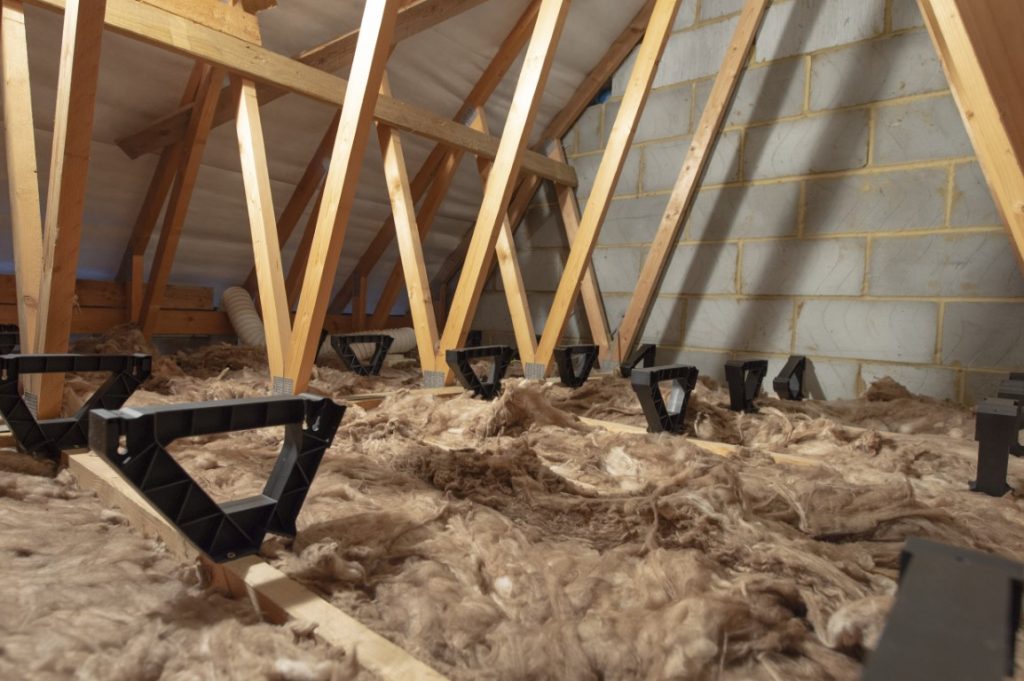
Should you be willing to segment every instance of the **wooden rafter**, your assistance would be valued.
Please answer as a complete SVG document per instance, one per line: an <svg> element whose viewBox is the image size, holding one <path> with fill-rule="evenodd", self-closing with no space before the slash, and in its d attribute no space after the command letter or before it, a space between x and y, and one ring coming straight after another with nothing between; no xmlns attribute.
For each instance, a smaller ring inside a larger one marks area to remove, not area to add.
<svg viewBox="0 0 1024 681"><path fill-rule="evenodd" d="M462 346L477 308L487 273L483 268L494 249L507 213L517 177L522 165L528 137L543 93L568 11L568 0L542 0L535 26L526 54L499 149L490 172L466 260L448 315L435 366L444 367L443 378L446 383L452 378L451 370L445 364L445 351Z"/></svg>
<svg viewBox="0 0 1024 681"><path fill-rule="evenodd" d="M631 352L642 332L681 228L692 206L732 99L746 65L762 20L770 4L770 0L747 0L713 87L662 219L651 246L616 339L616 352L621 362Z"/></svg>
<svg viewBox="0 0 1024 681"><path fill-rule="evenodd" d="M42 239L42 220L37 173L37 162L30 83L26 32L23 6L19 0L3 0L0 19L3 79L3 115L5 130L5 144L16 277L18 314L21 348L34 348L35 342L40 290L43 246Z"/></svg>
<svg viewBox="0 0 1024 681"><path fill-rule="evenodd" d="M399 42L482 4L483 0L404 0L396 24L395 41ZM182 105L177 110L142 129L118 141L119 145L132 157L155 151L182 138L186 129L191 107ZM295 60L322 71L334 73L350 67L360 31L355 30L293 56ZM272 85L259 85L258 90L259 101L261 106L287 95L289 91ZM221 103L214 118L214 128L233 119L235 114L233 107Z"/></svg>
<svg viewBox="0 0 1024 681"><path fill-rule="evenodd" d="M539 8L539 0L533 0L517 21L452 119L462 121L477 108L485 105L501 82L529 39ZM454 173L462 158L463 150L437 144L411 182L411 189L415 202L424 199L424 206L436 204L437 209L447 193L451 178L448 173ZM394 224L389 216L360 258L352 274L346 279L331 306L335 310L343 310L352 298L357 277L371 272L394 238ZM384 290L384 294L396 293L401 286L401 273L397 263ZM429 230L432 222L421 210L419 221L424 234ZM384 305L384 315L390 311L390 305Z"/></svg>
<svg viewBox="0 0 1024 681"><path fill-rule="evenodd" d="M69 341L88 172L104 20L105 0L68 0L64 20L56 101L54 130L43 237L43 262L40 283L39 308L36 349L42 352L66 352ZM38 397L38 413L41 418L52 418L59 415L63 398L63 374L46 374L40 382Z"/></svg>
<svg viewBox="0 0 1024 681"><path fill-rule="evenodd" d="M345 91L339 126L310 253L292 333L291 346L284 377L290 381L294 390L300 392L307 387L318 346L319 336L325 320L350 213L355 200L359 177L386 66L392 48L399 0L381 0L366 5L351 74L352 79Z"/></svg>
<svg viewBox="0 0 1024 681"><path fill-rule="evenodd" d="M983 172L1016 249L1021 267L1024 273L1024 85L1024 52L1021 47L1024 7L1018 0L918 0Z"/></svg>
<svg viewBox="0 0 1024 681"><path fill-rule="evenodd" d="M144 334L149 338L153 335L180 238L187 215L210 129L213 111L219 98L225 73L221 68L212 68L206 75L201 86L196 108L185 139L179 167L174 183L162 227L139 317L139 323Z"/></svg>

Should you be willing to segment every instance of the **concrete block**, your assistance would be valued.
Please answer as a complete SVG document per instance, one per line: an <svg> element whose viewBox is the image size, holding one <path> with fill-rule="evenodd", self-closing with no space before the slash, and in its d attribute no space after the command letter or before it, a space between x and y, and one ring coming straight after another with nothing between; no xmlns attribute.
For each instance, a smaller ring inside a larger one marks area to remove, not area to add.
<svg viewBox="0 0 1024 681"><path fill-rule="evenodd" d="M866 110L854 110L806 118L748 129L744 154L744 177L748 179L761 179L821 172L845 170L864 167L868 160L869 118Z"/></svg>
<svg viewBox="0 0 1024 681"><path fill-rule="evenodd" d="M865 266L866 239L794 240L745 242L741 253L742 269L741 292L748 295L798 295L802 296L841 295L859 296L862 292Z"/></svg>
<svg viewBox="0 0 1024 681"><path fill-rule="evenodd" d="M985 372L967 371L965 379L964 403L968 406L975 406L986 399L996 397L1001 383L1008 378L1008 372Z"/></svg>
<svg viewBox="0 0 1024 681"><path fill-rule="evenodd" d="M924 21L918 5L917 0L893 0L892 11L892 30L901 30L924 26Z"/></svg>
<svg viewBox="0 0 1024 681"><path fill-rule="evenodd" d="M644 146L644 160L641 181L642 191L646 193L664 191L669 191L674 188L690 145L690 138L681 140L661 143L653 143ZM716 144L704 180L706 186L734 181L738 178L740 133L736 131L723 133Z"/></svg>
<svg viewBox="0 0 1024 681"><path fill-rule="evenodd" d="M685 299L660 297L654 302L641 338L641 342L677 346L681 345L681 339L686 303ZM630 300L631 295L603 295L609 326L615 332L621 324Z"/></svg>
<svg viewBox="0 0 1024 681"><path fill-rule="evenodd" d="M946 197L948 178L946 169L937 168L877 173L808 181L806 197L805 232L810 235L919 229L942 227L945 223Z"/></svg>
<svg viewBox="0 0 1024 681"><path fill-rule="evenodd" d="M666 268L660 291L669 295L691 294L695 295L736 293L736 273L739 248L737 244L712 244L681 245L675 249Z"/></svg>
<svg viewBox="0 0 1024 681"><path fill-rule="evenodd" d="M519 252L533 248L568 248L568 244L557 208L549 205L533 207L525 213L523 220L515 234L515 241Z"/></svg>
<svg viewBox="0 0 1024 681"><path fill-rule="evenodd" d="M862 392L873 383L886 377L890 377L905 387L912 393L939 399L955 401L959 400L959 376L957 370L940 368L905 365L863 363L860 369L860 387Z"/></svg>
<svg viewBox="0 0 1024 681"><path fill-rule="evenodd" d="M845 300L810 300L803 303L797 319L796 351L801 354L903 362L930 363L934 357L937 330L938 304L923 302L876 302Z"/></svg>
<svg viewBox="0 0 1024 681"><path fill-rule="evenodd" d="M762 300L705 298L689 301L684 336L684 346L688 348L709 348L756 352L784 353L789 351L793 310L792 302L784 300Z"/></svg>
<svg viewBox="0 0 1024 681"><path fill-rule="evenodd" d="M757 40L755 56L756 62L769 61L862 40L883 33L886 0L859 0L852 2L845 0L792 0L788 2L773 2L766 16Z"/></svg>
<svg viewBox="0 0 1024 681"><path fill-rule="evenodd" d="M929 35L922 30L872 41L859 43L837 50L815 55L811 61L810 110L821 110L839 108L911 95L948 90L948 84Z"/></svg>
<svg viewBox="0 0 1024 681"><path fill-rule="evenodd" d="M698 195L686 224L685 239L695 241L733 239L751 237L770 237L796 235L798 227L800 204L800 182L785 182L771 184L702 190Z"/></svg>
<svg viewBox="0 0 1024 681"><path fill-rule="evenodd" d="M567 253L557 249L524 250L517 253L521 272L526 290L532 292L553 292L557 289L564 267L564 263ZM501 279L499 275L498 280L500 285Z"/></svg>
<svg viewBox="0 0 1024 681"><path fill-rule="evenodd" d="M624 93L634 66L639 47L636 47L630 54L617 71L613 74L611 94L612 97L621 97Z"/></svg>
<svg viewBox="0 0 1024 681"><path fill-rule="evenodd" d="M966 133L958 110L951 96L926 99L879 107L876 116L874 162L878 164L902 163L953 157L972 156L974 152Z"/></svg>
<svg viewBox="0 0 1024 681"><path fill-rule="evenodd" d="M811 358L805 377L805 393L810 399L821 400L852 399L858 395L858 388L859 364L855 362Z"/></svg>
<svg viewBox="0 0 1024 681"><path fill-rule="evenodd" d="M946 304L942 334L942 363L976 369L1003 369L1015 371L1024 371L1024 303L976 303L956 302Z"/></svg>
<svg viewBox="0 0 1024 681"><path fill-rule="evenodd" d="M670 37L653 84L654 88L685 82L717 73L720 67L728 45L736 29L737 18L706 25L693 30L677 33ZM624 90L625 81L628 77L628 71L620 86Z"/></svg>
<svg viewBox="0 0 1024 681"><path fill-rule="evenodd" d="M740 12L745 4L745 0L702 0L700 11L700 20L704 21Z"/></svg>
<svg viewBox="0 0 1024 681"><path fill-rule="evenodd" d="M544 329L553 299L553 293L529 293L527 297L536 332L541 333ZM568 319L562 337L574 339L589 338L589 329L582 304L577 302L573 312ZM508 306L503 299L501 304Z"/></svg>
<svg viewBox="0 0 1024 681"><path fill-rule="evenodd" d="M733 357L727 352L708 350L697 350L669 348L659 348L657 359L660 364L674 364L697 367L701 376L710 378L722 385L726 385L726 380L724 368L726 363Z"/></svg>
<svg viewBox="0 0 1024 681"><path fill-rule="evenodd" d="M880 295L963 297L977 296L994 297L1024 296L1024 278L1020 273L1016 256L1005 231L986 233L948 234L875 239L873 243L869 279L869 293Z"/></svg>
<svg viewBox="0 0 1024 681"><path fill-rule="evenodd" d="M570 163L576 170L579 184L577 188L577 192L582 210L586 199L591 193L598 168L604 155L602 152L570 159ZM633 148L628 152L614 195L628 195L637 193L640 168L641 148Z"/></svg>
<svg viewBox="0 0 1024 681"><path fill-rule="evenodd" d="M773 120L800 114L803 110L804 98L805 64L803 59L789 59L765 65L750 67L743 74L725 122L726 127ZM705 107L715 79L706 79L697 83L696 114L698 120Z"/></svg>
<svg viewBox="0 0 1024 681"><path fill-rule="evenodd" d="M668 200L668 195L648 197L616 199L611 202L605 221L600 233L599 244L606 245L629 243L636 244L651 242L663 216Z"/></svg>
<svg viewBox="0 0 1024 681"><path fill-rule="evenodd" d="M692 97L692 87L688 84L684 86L654 91L650 95L638 125L633 143L640 143L654 139L685 135L690 132ZM609 132L614 119L609 117L607 125Z"/></svg>
<svg viewBox="0 0 1024 681"><path fill-rule="evenodd" d="M957 166L954 175L953 203L950 219L951 226L1003 226L1003 221L993 199L991 191L977 162Z"/></svg>
<svg viewBox="0 0 1024 681"><path fill-rule="evenodd" d="M575 153L580 154L596 151L604 147L604 137L602 131L602 125L604 105L594 105L586 109L572 129L577 135Z"/></svg>
<svg viewBox="0 0 1024 681"><path fill-rule="evenodd" d="M675 22L673 26L673 31L677 31L682 30L691 26L695 23L697 15L697 0L683 0L678 10Z"/></svg>
<svg viewBox="0 0 1024 681"><path fill-rule="evenodd" d="M646 248L611 248L601 247L594 250L592 260L600 289L604 293L617 293L630 294L634 289L647 252Z"/></svg>

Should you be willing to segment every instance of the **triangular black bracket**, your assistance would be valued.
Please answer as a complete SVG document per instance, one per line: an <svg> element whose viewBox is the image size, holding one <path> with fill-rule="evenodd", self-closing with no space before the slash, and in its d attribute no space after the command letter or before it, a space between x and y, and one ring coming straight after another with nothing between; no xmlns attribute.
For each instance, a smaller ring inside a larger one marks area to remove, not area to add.
<svg viewBox="0 0 1024 681"><path fill-rule="evenodd" d="M662 432L681 433L685 430L686 409L692 392L696 386L699 374L698 369L691 366L673 365L669 366L635 369L631 372L631 384L637 396L648 424L648 431L652 433ZM661 392L660 384L672 380L672 388L667 406Z"/></svg>
<svg viewBox="0 0 1024 681"><path fill-rule="evenodd" d="M90 447L103 457L171 523L217 563L258 552L267 532L293 537L296 533L296 521L325 452L330 447L346 409L325 397L298 395L140 408L115 411L101 409L91 412ZM284 443L261 495L217 504L168 452L168 446L178 438L231 432L285 425Z"/></svg>
<svg viewBox="0 0 1024 681"><path fill-rule="evenodd" d="M773 381L773 388L780 399L792 401L802 401L804 393L804 378L808 362L805 356L794 355L790 356L786 364Z"/></svg>
<svg viewBox="0 0 1024 681"><path fill-rule="evenodd" d="M486 400L493 400L501 393L501 382L512 359L513 351L511 347L498 345L448 350L446 354L446 361L463 387ZM477 359L492 359L487 379L482 380L478 377L473 368L471 362Z"/></svg>
<svg viewBox="0 0 1024 681"><path fill-rule="evenodd" d="M725 372L729 390L730 400L730 409L737 412L756 413L757 408L754 402L760 393L763 382L768 370L768 362L764 360L733 360L727 362L725 366Z"/></svg>
<svg viewBox="0 0 1024 681"><path fill-rule="evenodd" d="M654 367L656 363L657 346L652 344L643 344L631 353L624 361L620 363L619 370L621 376L625 378L629 378L638 365L645 367Z"/></svg>
<svg viewBox="0 0 1024 681"><path fill-rule="evenodd" d="M561 383L572 388L579 388L587 381L596 363L599 351L599 346L590 344L555 347L554 356L557 365ZM580 358L578 364L576 358Z"/></svg>
<svg viewBox="0 0 1024 681"><path fill-rule="evenodd" d="M882 635L874 651L869 654L862 679L866 681L950 681L966 679L977 681L997 681L1014 676L1016 639L1021 620L1021 597L1024 590L1024 565L998 556L912 537L908 539L902 554L899 586Z"/></svg>
<svg viewBox="0 0 1024 681"><path fill-rule="evenodd" d="M975 439L979 444L976 480L970 482L971 490L994 496L1000 497L1010 490L1007 480L1008 462L1012 450L1019 441L1019 434L1024 425L1024 407L1011 400L990 398L983 401L976 409Z"/></svg>
<svg viewBox="0 0 1024 681"><path fill-rule="evenodd" d="M86 447L88 441L88 413L96 408L118 409L151 374L152 362L150 355L104 355L35 354L0 356L0 410L14 437L20 451L58 461L62 450ZM20 375L60 373L67 372L100 372L112 374L82 406L73 417L38 421L19 391Z"/></svg>
<svg viewBox="0 0 1024 681"><path fill-rule="evenodd" d="M1002 382L999 388L998 395L999 398L1012 400L1018 407L1024 407L1024 374L1011 374L1010 379ZM1024 445L1021 444L1018 437L1011 446L1010 451L1011 454L1018 457L1024 457Z"/></svg>
<svg viewBox="0 0 1024 681"><path fill-rule="evenodd" d="M469 330L464 346L467 348L479 347L483 345L483 334L482 330Z"/></svg>
<svg viewBox="0 0 1024 681"><path fill-rule="evenodd" d="M394 338L387 334L348 334L332 336L331 340L332 346L348 369L361 376L374 376L379 375ZM369 362L359 360L352 346L357 344L374 344L374 351Z"/></svg>
<svg viewBox="0 0 1024 681"><path fill-rule="evenodd" d="M0 355L6 355L14 353L20 347L20 330L17 325L7 324L0 324Z"/></svg>

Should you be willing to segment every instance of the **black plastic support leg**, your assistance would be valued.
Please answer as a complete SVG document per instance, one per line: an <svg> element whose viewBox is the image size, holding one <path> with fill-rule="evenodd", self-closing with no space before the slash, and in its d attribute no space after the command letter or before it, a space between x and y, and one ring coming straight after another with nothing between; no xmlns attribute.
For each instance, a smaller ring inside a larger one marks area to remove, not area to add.
<svg viewBox="0 0 1024 681"><path fill-rule="evenodd" d="M803 395L804 377L807 365L807 360L805 356L794 355L790 356L786 364L778 375L773 379L773 388L780 399L794 401L802 401Z"/></svg>
<svg viewBox="0 0 1024 681"><path fill-rule="evenodd" d="M863 681L999 681L1014 674L1015 638L1020 623L1022 585L1024 581L1024 565L996 556L941 544L918 538L910 538L903 551L900 584L882 636L875 650L868 658Z"/></svg>
<svg viewBox="0 0 1024 681"><path fill-rule="evenodd" d="M767 360L733 360L726 363L725 370L730 396L730 409L737 412L756 413L757 409L754 402L760 393L763 382L767 374L768 364Z"/></svg>
<svg viewBox="0 0 1024 681"><path fill-rule="evenodd" d="M579 388L586 382L597 360L599 349L597 345L589 344L556 347L554 356L558 369L560 380L564 385L573 388Z"/></svg>
<svg viewBox="0 0 1024 681"><path fill-rule="evenodd" d="M1018 443L1019 433L1024 425L1022 414L1024 408L1010 400L1000 399L987 399L976 408L976 427L975 438L979 444L977 471L977 479L970 483L971 490L998 497L1010 490L1006 480L1010 452L1012 447Z"/></svg>
<svg viewBox="0 0 1024 681"><path fill-rule="evenodd" d="M675 365L669 366L635 369L631 373L631 384L639 400L648 424L648 431L652 433L662 432L679 433L684 432L686 411L690 396L696 385L699 374L698 368L689 366ZM661 392L660 385L668 381L673 382L667 406Z"/></svg>
<svg viewBox="0 0 1024 681"><path fill-rule="evenodd" d="M296 521L325 452L329 448L346 409L326 398L308 395L151 407L113 411L100 409L91 412L90 447L108 462L195 545L217 562L257 553L267 532L289 536L296 534ZM217 504L168 453L167 447L178 438L284 425L284 443L261 495Z"/></svg>
<svg viewBox="0 0 1024 681"><path fill-rule="evenodd" d="M394 340L392 336L385 334L350 334L331 336L331 342L333 347L346 367L357 374L363 376L374 376L379 375L389 350ZM368 363L359 360L352 346L357 344L374 344L374 352Z"/></svg>
<svg viewBox="0 0 1024 681"><path fill-rule="evenodd" d="M619 371L622 377L629 378L638 365L647 368L654 367L656 363L657 346L652 344L643 344L631 353L620 365Z"/></svg>
<svg viewBox="0 0 1024 681"><path fill-rule="evenodd" d="M1024 408L1024 374L1011 374L1011 379L1002 382L998 392L998 397L1002 399L1008 399L1016 403L1018 407ZM1010 448L1010 454L1019 457L1024 457L1024 445L1021 445L1019 434ZM1020 378L1013 378L1017 376Z"/></svg>
<svg viewBox="0 0 1024 681"><path fill-rule="evenodd" d="M513 351L510 346L483 346L479 347L449 350L446 353L446 362L453 371L460 384L468 390L472 390L477 395L488 400L494 400L500 393L502 380L512 359ZM492 363L487 378L481 381L473 369L471 362L476 359L491 359Z"/></svg>
<svg viewBox="0 0 1024 681"><path fill-rule="evenodd" d="M149 355L91 355L43 354L39 355L8 355L0 357L0 411L11 430L19 449L24 452L57 460L62 450L85 447L88 442L88 413L96 408L118 409L151 374L152 362ZM101 372L112 374L73 417L38 421L19 392L19 376L26 374L64 373L67 372Z"/></svg>
<svg viewBox="0 0 1024 681"><path fill-rule="evenodd" d="M0 355L5 355L12 354L20 346L20 330L17 325L7 324L2 324L0 327Z"/></svg>

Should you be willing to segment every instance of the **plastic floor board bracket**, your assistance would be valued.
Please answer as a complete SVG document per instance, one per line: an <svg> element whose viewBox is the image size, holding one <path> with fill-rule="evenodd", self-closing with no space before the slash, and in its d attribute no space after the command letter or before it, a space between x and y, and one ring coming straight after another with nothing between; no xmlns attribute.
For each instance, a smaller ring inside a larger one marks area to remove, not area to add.
<svg viewBox="0 0 1024 681"><path fill-rule="evenodd" d="M446 354L446 361L461 385L468 390L473 391L476 395L488 400L494 400L501 392L501 382L512 359L513 351L510 346L483 346L479 347L448 350ZM472 360L491 360L487 377L482 379L477 375L472 365Z"/></svg>
<svg viewBox="0 0 1024 681"><path fill-rule="evenodd" d="M699 374L697 367L674 365L670 366L633 369L630 378L632 387L637 396L648 424L648 431L652 433L663 432L680 434L685 430L685 418L690 396L696 385ZM671 382L672 385L667 405L661 391L661 383Z"/></svg>
<svg viewBox="0 0 1024 681"><path fill-rule="evenodd" d="M561 383L572 388L579 388L587 381L597 361L599 351L599 347L594 344L563 346L555 348L554 357L558 370Z"/></svg>
<svg viewBox="0 0 1024 681"><path fill-rule="evenodd" d="M348 369L361 376L375 376L379 375L394 339L391 335L383 334L348 334L348 335L331 336L331 344L341 360ZM360 344L368 344L374 347L373 353L368 361L360 360L353 346Z"/></svg>

